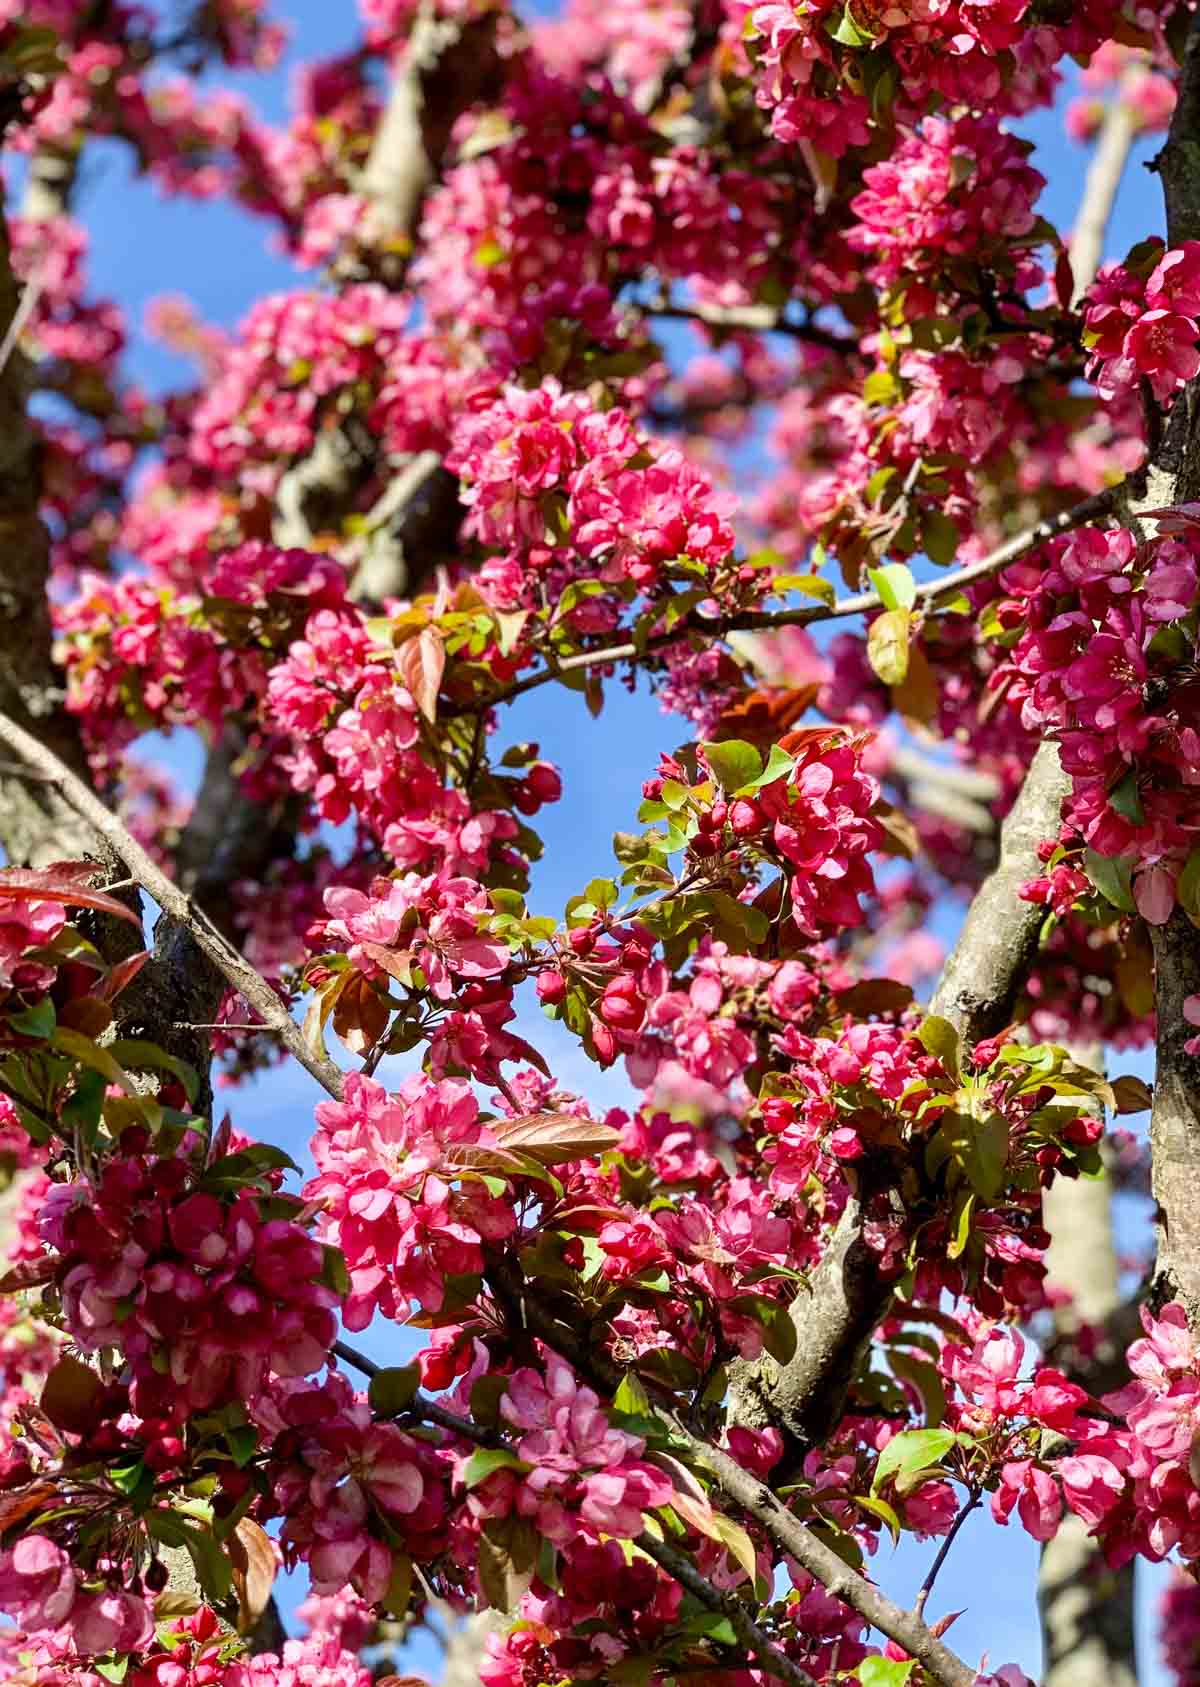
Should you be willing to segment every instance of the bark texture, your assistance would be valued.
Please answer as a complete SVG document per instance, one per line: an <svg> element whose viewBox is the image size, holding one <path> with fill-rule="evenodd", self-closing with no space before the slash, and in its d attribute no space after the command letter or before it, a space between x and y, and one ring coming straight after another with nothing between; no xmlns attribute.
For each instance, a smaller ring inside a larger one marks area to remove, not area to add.
<svg viewBox="0 0 1200 1687"><path fill-rule="evenodd" d="M1054 1338L1047 1358L1088 1391L1098 1395L1118 1385L1135 1309L1122 1301L1113 1225L1111 1184L1105 1175L1098 1179L1057 1179L1043 1195L1043 1212L1052 1239L1046 1258L1048 1281L1069 1293L1071 1301L1054 1312ZM1043 1641L1043 1687L1086 1687L1101 1681L1108 1687L1137 1687L1134 1647L1134 1566L1110 1570L1084 1522L1066 1513L1054 1538L1043 1546L1039 1575L1039 1604ZM1070 1048L1075 1061L1094 1070L1103 1070L1103 1048L1092 1045ZM1085 1327L1089 1340L1084 1348L1077 1339Z"/></svg>

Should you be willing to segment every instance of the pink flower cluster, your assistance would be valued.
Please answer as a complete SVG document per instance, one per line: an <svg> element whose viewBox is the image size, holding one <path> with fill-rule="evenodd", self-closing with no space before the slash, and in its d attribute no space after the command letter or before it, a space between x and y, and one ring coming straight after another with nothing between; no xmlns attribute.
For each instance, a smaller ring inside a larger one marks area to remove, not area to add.
<svg viewBox="0 0 1200 1687"><path fill-rule="evenodd" d="M1104 398L1113 399L1136 389L1144 378L1159 403L1166 402L1200 371L1200 242L1188 241L1165 252L1146 276L1144 263L1132 269L1118 264L1105 265L1089 292L1085 313L1085 343L1092 353L1088 373Z"/></svg>
<svg viewBox="0 0 1200 1687"><path fill-rule="evenodd" d="M255 305L226 356L224 368L194 412L190 450L197 464L223 475L245 477L271 491L288 460L307 453L338 394L354 387L371 391L365 422L390 451L403 452L445 447L455 382L436 340L410 332L411 304L380 286L358 284L335 294L305 293L272 295Z"/></svg>
<svg viewBox="0 0 1200 1687"><path fill-rule="evenodd" d="M674 1489L670 1476L643 1458L644 1440L612 1426L595 1392L580 1383L560 1356L547 1352L544 1371L524 1367L513 1374L500 1404L501 1415L515 1432L514 1451L526 1469L499 1469L470 1491L467 1504L472 1515L482 1520L514 1514L531 1519L540 1535L573 1553L575 1543L594 1542L600 1534L629 1539L642 1531L642 1513L670 1502Z"/></svg>
<svg viewBox="0 0 1200 1687"><path fill-rule="evenodd" d="M652 447L623 410L597 411L584 395L566 392L551 376L531 392L511 386L492 407L463 419L447 462L466 482L467 531L491 547L523 551L556 543L560 519L580 570L614 582L628 579L649 596L666 567L688 557L713 576L731 556L734 540L728 522L731 500L714 492L706 477L677 451ZM560 560L550 551L547 564Z"/></svg>
<svg viewBox="0 0 1200 1687"><path fill-rule="evenodd" d="M992 611L995 626L1024 628L994 678L1031 731L1054 731L1073 787L1065 808L1065 842L1077 835L1100 856L1126 859L1132 870L1132 893L1142 917L1161 925L1171 912L1179 870L1200 841L1200 743L1190 702L1193 682L1185 650L1158 635L1191 613L1197 594L1200 528L1186 510L1159 523L1159 537L1140 547L1127 530L1082 529L1047 546L1043 562L1018 563L1002 577L1007 597ZM1030 897L1063 901L1079 886L1059 868L1056 878L1030 886Z"/></svg>
<svg viewBox="0 0 1200 1687"><path fill-rule="evenodd" d="M509 1195L493 1195L476 1179L454 1187L455 1174L470 1165L472 1148L499 1147L467 1083L413 1076L393 1095L372 1079L348 1073L342 1102L321 1102L316 1111L318 1129L311 1145L318 1175L305 1186L306 1199L320 1204L319 1234L342 1249L352 1285L342 1314L348 1329L364 1329L376 1310L403 1323L412 1300L434 1310L442 1304L447 1277L482 1269L484 1242L500 1242L514 1231L517 1219Z"/></svg>
<svg viewBox="0 0 1200 1687"><path fill-rule="evenodd" d="M1182 1306L1173 1302L1163 1307L1156 1318L1145 1306L1140 1310L1145 1336L1132 1344L1126 1357L1134 1378L1128 1386L1103 1398L1113 1421L1078 1440L1075 1452L1057 1463L1067 1505L1086 1522L1102 1544L1109 1562L1118 1566L1140 1555L1157 1562L1175 1549L1186 1559L1200 1558L1200 1493L1191 1474L1193 1450L1200 1427L1200 1358Z"/></svg>
<svg viewBox="0 0 1200 1687"><path fill-rule="evenodd" d="M931 118L863 175L864 187L850 205L858 221L845 236L850 247L868 255L870 279L883 288L918 273L928 277L958 258L999 268L1010 266L1013 254L1025 252L1039 240L1034 209L1046 179L1026 162L1032 145L1005 132L995 117L962 117L952 120ZM1024 286L1036 283L1039 273L1025 262L1020 276Z"/></svg>
<svg viewBox="0 0 1200 1687"><path fill-rule="evenodd" d="M392 1572L393 1551L401 1546L427 1562L438 1550L448 1504L450 1454L406 1434L392 1422L376 1422L368 1405L337 1372L320 1381L277 1381L255 1402L255 1420L270 1438L272 1455L268 1470L270 1509L285 1518L280 1538L286 1564L307 1563L316 1595L338 1595L348 1586L369 1605L384 1598ZM322 1641L338 1650L337 1638L328 1634Z"/></svg>
<svg viewBox="0 0 1200 1687"><path fill-rule="evenodd" d="M323 1366L335 1335L337 1296L323 1281L323 1250L300 1225L285 1218L263 1218L256 1192L246 1188L230 1197L223 1188L219 1166L207 1177L195 1136L188 1136L172 1158L150 1154L145 1129L134 1126L122 1133L119 1152L101 1164L94 1177L51 1187L38 1217L41 1240L56 1252L65 1326L85 1353L116 1347L133 1369L137 1412L179 1423L203 1407L253 1396L271 1374L300 1377Z"/></svg>
<svg viewBox="0 0 1200 1687"><path fill-rule="evenodd" d="M0 899L0 990L43 992L53 984L56 974L55 967L36 957L36 952L53 942L63 930L68 916L62 903L40 898L7 895Z"/></svg>
<svg viewBox="0 0 1200 1687"><path fill-rule="evenodd" d="M70 1654L83 1657L139 1650L151 1640L155 1629L152 1611L140 1595L115 1587L94 1589L83 1586L69 1555L45 1534L23 1534L11 1548L0 1551L0 1608L25 1631L25 1639L54 1658Z"/></svg>

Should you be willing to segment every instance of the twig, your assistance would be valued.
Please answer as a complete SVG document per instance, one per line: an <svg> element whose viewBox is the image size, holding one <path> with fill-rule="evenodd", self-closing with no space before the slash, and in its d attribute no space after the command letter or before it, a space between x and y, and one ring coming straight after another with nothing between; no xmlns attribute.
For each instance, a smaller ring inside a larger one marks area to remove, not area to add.
<svg viewBox="0 0 1200 1687"><path fill-rule="evenodd" d="M1137 120L1131 104L1126 97L1127 83L1122 79L1106 112L1089 168L1069 250L1073 281L1072 305L1077 305L1095 278L1103 253L1104 242L1116 197L1136 132Z"/></svg>
<svg viewBox="0 0 1200 1687"><path fill-rule="evenodd" d="M877 592L869 591L829 603L808 604L778 611L743 610L718 619L696 620L684 616L671 631L652 637L640 645L630 642L568 656L461 712L469 712L506 703L568 673L637 658L692 635L715 639L735 631L759 632L860 615L885 606ZM1060 513L1043 519L975 562L940 578L917 585L915 603L930 603L994 573L1036 546L1114 510L1118 502L1119 488L1106 488Z"/></svg>
<svg viewBox="0 0 1200 1687"><path fill-rule="evenodd" d="M276 1032L292 1054L330 1095L339 1100L342 1093L342 1074L329 1058L316 1055L309 1047L301 1031L273 989L221 933L205 913L167 877L119 819L48 748L6 716L0 714L0 741L45 778L67 805L112 846L141 887L153 897L165 915L187 930L225 978L263 1018L263 1028Z"/></svg>
<svg viewBox="0 0 1200 1687"><path fill-rule="evenodd" d="M418 1392L404 1409L404 1414L433 1423L478 1445L489 1447L496 1445L496 1437L488 1430L452 1412ZM333 1344L332 1351L337 1357L369 1378L377 1376L384 1368L350 1345L340 1340Z"/></svg>
<svg viewBox="0 0 1200 1687"><path fill-rule="evenodd" d="M763 1671L795 1687L818 1687L813 1677L790 1659L774 1644L749 1614L742 1602L732 1593L722 1594L681 1551L645 1532L634 1538L633 1544L658 1564L707 1608L727 1617L736 1635L748 1652L756 1657Z"/></svg>
<svg viewBox="0 0 1200 1687"><path fill-rule="evenodd" d="M750 332L775 332L832 350L849 353L858 347L857 339L840 335L810 322L795 322L769 305L720 306L708 304L682 305L662 297L639 306L646 314L692 322L719 330Z"/></svg>
<svg viewBox="0 0 1200 1687"><path fill-rule="evenodd" d="M44 288L45 264L40 262L38 267L25 285L13 316L0 343L0 374L4 370L15 348L21 333L27 325L41 297Z"/></svg>
<svg viewBox="0 0 1200 1687"><path fill-rule="evenodd" d="M969 1516L981 1504L981 1490L977 1487L971 1487L969 1496L943 1540L927 1575L918 1592L914 1605L914 1615L923 1620L924 1610L939 1573L959 1532Z"/></svg>

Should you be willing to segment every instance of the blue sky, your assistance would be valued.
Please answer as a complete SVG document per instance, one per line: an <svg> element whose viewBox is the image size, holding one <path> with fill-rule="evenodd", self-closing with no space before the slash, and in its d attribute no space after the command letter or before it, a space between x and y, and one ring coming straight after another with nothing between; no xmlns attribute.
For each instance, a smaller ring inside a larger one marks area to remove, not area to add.
<svg viewBox="0 0 1200 1687"><path fill-rule="evenodd" d="M95 293L112 296L125 308L132 333L129 371L153 388L188 376L183 364L140 332L146 304L163 293L186 293L204 319L231 327L263 292L313 284L280 259L267 224L223 203L170 200L131 173L127 152L113 143L99 143L89 149L76 210L91 230L90 278ZM645 692L632 697L610 685L602 719L593 723L578 695L548 687L519 702L503 724L508 740L533 738L565 774L566 799L538 817L547 846L531 898L538 911L554 913L593 873L609 870L611 833L631 823L642 779L652 771L658 754L690 736L682 723L665 718ZM1040 1647L1033 1598L1037 1548L1018 1528L997 1529L986 1514L977 1514L965 1528L940 1579L932 1613L966 1608L949 1638L969 1660L988 1650L994 1663L1014 1661L1036 1674ZM357 12L350 0L277 0L275 11L292 26L293 42L285 62L272 74L222 78L242 87L264 115L277 121L285 115L289 79L297 62L347 48L357 37ZM302 1072L292 1069L228 1097L237 1124L304 1159L316 1089ZM1038 145L1037 164L1050 181L1042 209L1058 226L1069 226L1080 192L1086 155L1062 138L1057 116L1041 113L1023 127ZM1158 182L1143 167L1153 147L1142 145L1127 172L1109 241L1113 255L1163 226ZM933 1546L908 1543L894 1557L885 1546L874 1566L886 1588L901 1599L915 1592L933 1555ZM577 1051L559 1040L560 1076L602 1101L625 1099L620 1079L599 1080ZM362 1341L377 1358L397 1358L412 1345L401 1331L372 1331ZM167 754L181 781L195 779L200 747L177 740ZM959 912L947 907L938 916L939 932L951 936ZM437 1673L436 1660L418 1644L411 1662ZM1154 1662L1142 1677L1152 1685L1165 1679ZM1143 1576L1143 1590L1159 1582L1161 1571ZM555 1039L538 1034L553 1061ZM1150 1664L1152 1640L1142 1653Z"/></svg>

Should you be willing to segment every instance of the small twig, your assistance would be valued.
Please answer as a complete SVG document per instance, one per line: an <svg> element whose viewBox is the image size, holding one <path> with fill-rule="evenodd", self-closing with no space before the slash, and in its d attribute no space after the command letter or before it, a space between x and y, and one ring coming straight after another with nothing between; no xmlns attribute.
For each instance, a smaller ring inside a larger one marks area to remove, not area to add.
<svg viewBox="0 0 1200 1687"><path fill-rule="evenodd" d="M959 1532L969 1516L981 1504L981 1490L977 1487L971 1487L969 1496L944 1538L928 1573L918 1592L914 1605L914 1616L923 1621L924 1610L939 1573Z"/></svg>
<svg viewBox="0 0 1200 1687"><path fill-rule="evenodd" d="M6 716L0 714L0 741L46 778L64 801L110 844L129 869L137 883L154 898L166 916L191 932L196 942L234 989L263 1017L263 1028L276 1032L294 1056L333 1098L342 1098L342 1074L330 1059L315 1054L275 991L222 934L205 913L167 877L119 819L48 748Z"/></svg>
<svg viewBox="0 0 1200 1687"><path fill-rule="evenodd" d="M240 1022L173 1022L172 1028L177 1030L198 1031L212 1030L227 1031L241 1031L261 1033L268 1033L270 1028L262 1023Z"/></svg>
<svg viewBox="0 0 1200 1687"><path fill-rule="evenodd" d="M418 1392L404 1410L404 1414L433 1423L478 1445L490 1447L496 1445L496 1437L486 1429L452 1412ZM340 1340L334 1343L332 1349L334 1355L369 1378L375 1378L384 1368L350 1345Z"/></svg>
<svg viewBox="0 0 1200 1687"><path fill-rule="evenodd" d="M24 288L12 318L0 343L0 374L5 369L21 334L28 323L42 295L45 278L45 263L40 262Z"/></svg>
<svg viewBox="0 0 1200 1687"><path fill-rule="evenodd" d="M770 306L751 304L736 306L722 306L706 304L682 305L663 297L639 305L644 313L671 319L690 321L713 329L740 332L774 332L832 350L848 353L857 349L859 341L849 336L842 336L810 322L795 322Z"/></svg>

